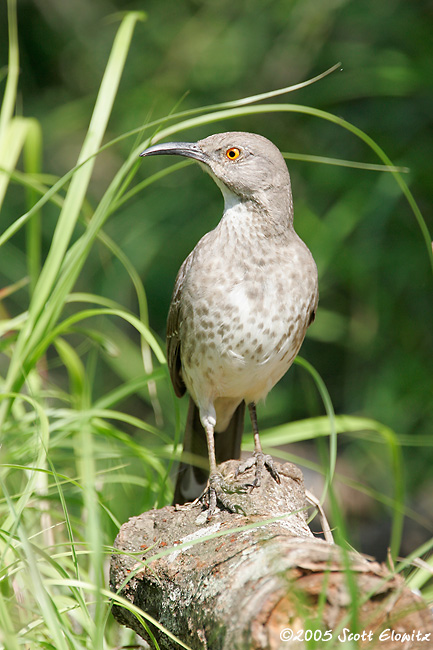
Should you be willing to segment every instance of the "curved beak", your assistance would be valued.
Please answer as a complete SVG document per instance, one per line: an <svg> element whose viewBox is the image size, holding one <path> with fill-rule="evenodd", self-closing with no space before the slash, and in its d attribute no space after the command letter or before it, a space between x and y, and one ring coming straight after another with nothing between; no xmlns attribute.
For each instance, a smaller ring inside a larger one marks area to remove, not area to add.
<svg viewBox="0 0 433 650"><path fill-rule="evenodd" d="M205 164L209 162L208 157L196 143L182 142L172 142L168 143L163 143L154 145L144 150L139 156L143 157L151 155L177 155L194 159Z"/></svg>

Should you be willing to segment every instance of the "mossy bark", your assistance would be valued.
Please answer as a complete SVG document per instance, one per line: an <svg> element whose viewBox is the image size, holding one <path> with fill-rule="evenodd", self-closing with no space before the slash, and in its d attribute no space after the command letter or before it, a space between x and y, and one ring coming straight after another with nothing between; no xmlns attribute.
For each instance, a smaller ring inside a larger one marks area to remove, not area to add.
<svg viewBox="0 0 433 650"><path fill-rule="evenodd" d="M266 473L260 487L246 493L237 493L236 489L246 478L232 479L236 462L230 460L219 467L233 490L231 498L243 510L237 515L224 510L217 511L208 523L201 503L164 507L133 518L122 526L115 543L119 552L111 558L110 588L152 617L190 648L220 650L303 649L310 636L322 640L323 648L340 647L350 634L358 634L360 647L376 647L386 650L404 647L395 637L399 634L428 633L433 648L433 624L430 612L421 599L405 587L403 579L382 565L354 552L345 552L337 546L314 537L306 523L306 500L302 475L299 469L288 463L278 466L281 476L280 486ZM145 639L149 639L146 629L128 609L115 605L112 611L117 620L133 629ZM181 647L155 626L149 625L161 648L169 649ZM430 647L428 643L412 637L411 650ZM284 518L268 521L285 514Z"/></svg>

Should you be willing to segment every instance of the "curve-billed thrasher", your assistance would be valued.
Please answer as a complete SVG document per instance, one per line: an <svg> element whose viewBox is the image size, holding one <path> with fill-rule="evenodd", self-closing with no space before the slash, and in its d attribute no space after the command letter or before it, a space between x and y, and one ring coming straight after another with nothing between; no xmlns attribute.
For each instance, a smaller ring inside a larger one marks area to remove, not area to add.
<svg viewBox="0 0 433 650"><path fill-rule="evenodd" d="M212 135L195 143L176 142L154 145L142 152L141 156L174 154L195 159L212 177L222 192L224 199L224 213L217 227L202 238L182 265L177 277L168 316L167 337L168 366L176 394L181 397L187 389L191 397L184 443L184 455L179 472L175 492L175 503L183 503L199 496L204 489L208 473L187 463L185 456L209 456L209 518L215 508L217 499L224 504L224 492L216 462L239 458L245 405L249 406L256 448L253 457L240 466L239 472L256 464L255 486L260 483L260 476L264 465L279 482L270 457L262 453L258 430L255 406L289 369L302 344L307 328L314 319L318 300L317 268L310 251L293 229L293 208L289 173L280 151L268 140L260 135L242 132L229 132Z"/></svg>

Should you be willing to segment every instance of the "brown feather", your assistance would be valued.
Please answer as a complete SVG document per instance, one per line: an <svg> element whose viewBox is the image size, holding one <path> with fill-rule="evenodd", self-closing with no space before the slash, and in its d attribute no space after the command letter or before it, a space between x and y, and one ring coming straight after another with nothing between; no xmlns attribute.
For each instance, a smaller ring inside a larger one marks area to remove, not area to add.
<svg viewBox="0 0 433 650"><path fill-rule="evenodd" d="M186 388L182 378L181 367L180 344L179 333L180 317L180 310L182 299L182 292L184 281L192 262L194 250L184 261L177 275L167 320L167 361L171 379L176 394L179 398L186 392Z"/></svg>

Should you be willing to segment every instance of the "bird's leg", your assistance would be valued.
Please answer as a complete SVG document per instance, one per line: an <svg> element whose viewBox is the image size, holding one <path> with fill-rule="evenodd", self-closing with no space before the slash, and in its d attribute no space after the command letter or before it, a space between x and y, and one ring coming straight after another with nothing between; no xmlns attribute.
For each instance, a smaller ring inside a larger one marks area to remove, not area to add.
<svg viewBox="0 0 433 650"><path fill-rule="evenodd" d="M209 498L209 507L207 517L208 521L211 518L216 508L217 500L217 490L220 476L217 471L215 452L214 431L214 424L209 421L209 417L205 423L204 422L207 441L210 471L208 484Z"/></svg>
<svg viewBox="0 0 433 650"><path fill-rule="evenodd" d="M280 477L275 467L274 462L271 456L263 453L261 445L258 427L255 402L252 402L248 404L254 437L254 451L253 455L240 464L237 469L235 475L237 477L241 473L254 466L256 466L256 472L254 481L250 484L252 488L260 486L263 469L265 466L277 483L280 483Z"/></svg>
<svg viewBox="0 0 433 650"><path fill-rule="evenodd" d="M210 417L204 417L202 420L206 435L208 448L209 464L210 473L208 482L208 486L204 494L208 496L208 504L207 521L211 519L215 511L218 502L225 508L232 512L239 512L239 507L234 504L230 496L234 491L224 480L222 475L217 470L214 436L215 419Z"/></svg>

